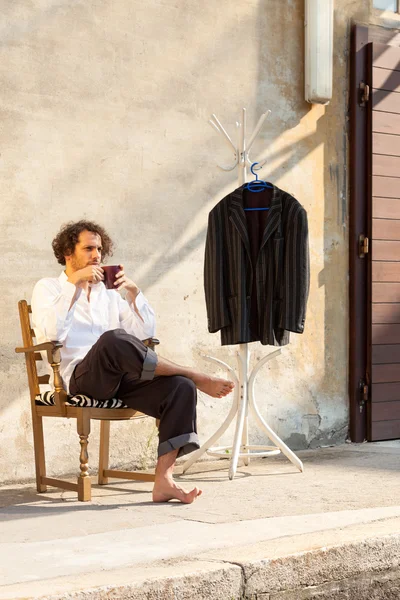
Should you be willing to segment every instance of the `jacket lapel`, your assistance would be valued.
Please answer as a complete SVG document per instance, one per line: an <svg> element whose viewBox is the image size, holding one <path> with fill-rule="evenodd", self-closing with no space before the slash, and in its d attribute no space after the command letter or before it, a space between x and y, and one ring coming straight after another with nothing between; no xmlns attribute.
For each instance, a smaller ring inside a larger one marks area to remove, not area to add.
<svg viewBox="0 0 400 600"><path fill-rule="evenodd" d="M247 223L245 213L243 207L243 199L242 194L243 190L243 186L236 190L231 194L230 209L230 219L236 228L243 242L245 247L251 263L250 244L247 228Z"/></svg>
<svg viewBox="0 0 400 600"><path fill-rule="evenodd" d="M245 213L243 207L243 190L244 186L242 186L230 194L231 199L230 204L230 219L236 228L244 244L251 263L250 244L247 227L247 223ZM268 240L281 223L282 202L279 188L273 185L273 195L266 225L259 250L260 252Z"/></svg>
<svg viewBox="0 0 400 600"><path fill-rule="evenodd" d="M281 224L282 206L280 191L276 186L273 186L273 195L267 221L259 251L260 252L265 245L268 240L271 236Z"/></svg>

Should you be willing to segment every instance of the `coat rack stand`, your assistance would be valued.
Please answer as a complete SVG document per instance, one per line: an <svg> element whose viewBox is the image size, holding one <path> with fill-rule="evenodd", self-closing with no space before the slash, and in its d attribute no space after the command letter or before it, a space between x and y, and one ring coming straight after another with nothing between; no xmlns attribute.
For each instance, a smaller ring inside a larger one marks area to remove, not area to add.
<svg viewBox="0 0 400 600"><path fill-rule="evenodd" d="M302 472L303 464L299 459L267 424L259 412L254 395L254 386L256 377L262 366L280 354L281 349L272 352L259 361L252 371L249 370L250 354L248 344L240 344L240 349L237 355L239 377L231 367L224 362L211 356L205 356L205 358L225 367L235 381L234 398L229 414L221 426L207 441L201 448L191 454L190 458L183 464L183 474L206 452L212 456L230 458L229 479L233 479L236 473L239 457L243 459L245 466L249 464L251 456L261 457L275 455L281 452ZM239 133L237 147L233 142L217 117L213 114L209 122L214 129L223 136L235 156L233 166L219 167L226 171L231 171L238 166L238 179L239 187L247 181L247 167L253 164L249 157L250 150L270 110L262 114L246 146L246 109L242 108L242 123L236 123ZM249 430L248 423L250 411L273 445L271 446L249 445ZM232 446L213 446L227 429L237 414L235 433ZM265 164L266 160L257 164L259 169Z"/></svg>

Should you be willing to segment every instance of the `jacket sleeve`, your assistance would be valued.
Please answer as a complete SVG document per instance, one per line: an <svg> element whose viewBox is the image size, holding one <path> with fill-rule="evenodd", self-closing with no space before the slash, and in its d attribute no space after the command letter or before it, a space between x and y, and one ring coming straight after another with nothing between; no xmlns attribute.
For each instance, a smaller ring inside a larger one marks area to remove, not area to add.
<svg viewBox="0 0 400 600"><path fill-rule="evenodd" d="M222 218L218 205L209 215L205 252L204 281L207 315L208 319L208 329L210 333L214 333L218 331L222 328L230 324L230 320L225 291L224 272L224 259L223 226Z"/></svg>
<svg viewBox="0 0 400 600"><path fill-rule="evenodd" d="M305 324L306 310L309 291L310 277L310 266L308 236L308 227L307 214L303 207L298 206L289 222L286 234L283 276L283 295L280 325L282 328L295 333L303 333Z"/></svg>

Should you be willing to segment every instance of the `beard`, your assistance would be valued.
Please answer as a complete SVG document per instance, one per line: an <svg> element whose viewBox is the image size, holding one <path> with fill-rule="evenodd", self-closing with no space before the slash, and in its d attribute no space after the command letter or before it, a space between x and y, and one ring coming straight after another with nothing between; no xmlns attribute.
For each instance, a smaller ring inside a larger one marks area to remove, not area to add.
<svg viewBox="0 0 400 600"><path fill-rule="evenodd" d="M73 272L80 270L94 263L91 262L93 261L88 261L84 259L71 255L71 257L70 266Z"/></svg>

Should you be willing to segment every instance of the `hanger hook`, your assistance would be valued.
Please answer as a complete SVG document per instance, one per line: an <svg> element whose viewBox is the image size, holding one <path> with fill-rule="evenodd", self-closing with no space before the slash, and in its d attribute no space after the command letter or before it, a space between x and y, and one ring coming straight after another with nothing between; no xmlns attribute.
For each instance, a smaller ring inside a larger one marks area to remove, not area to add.
<svg viewBox="0 0 400 600"><path fill-rule="evenodd" d="M250 169L252 173L256 178L256 180L258 180L258 176L257 173L253 172L255 171L253 170L258 163L259 162L255 162L251 165Z"/></svg>

